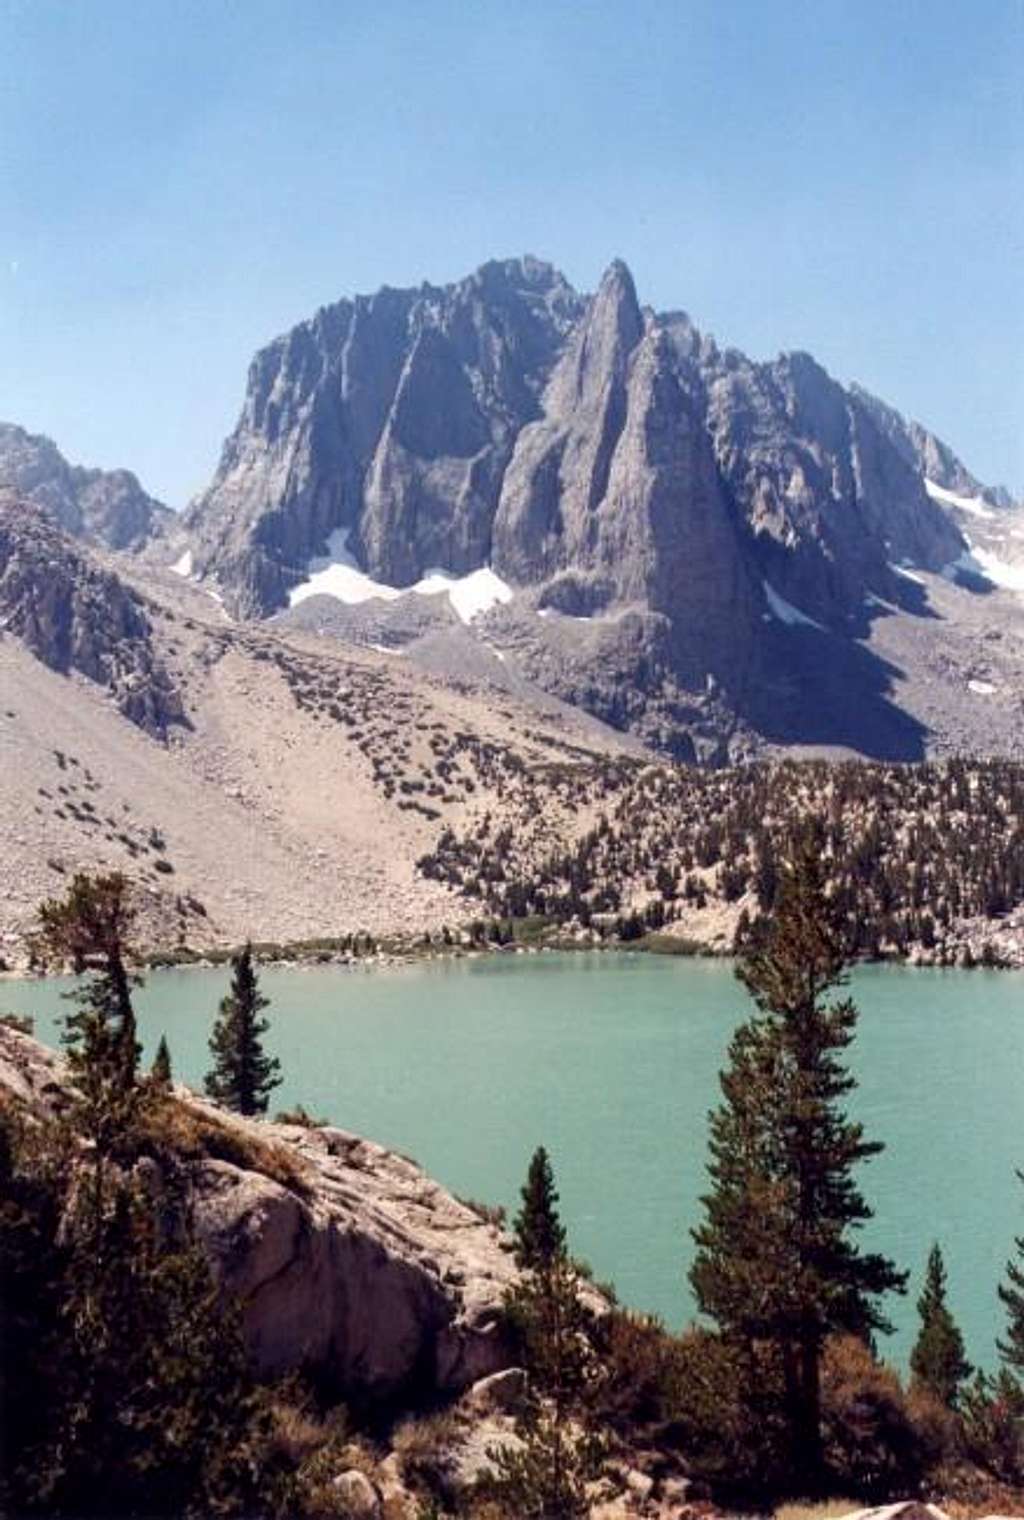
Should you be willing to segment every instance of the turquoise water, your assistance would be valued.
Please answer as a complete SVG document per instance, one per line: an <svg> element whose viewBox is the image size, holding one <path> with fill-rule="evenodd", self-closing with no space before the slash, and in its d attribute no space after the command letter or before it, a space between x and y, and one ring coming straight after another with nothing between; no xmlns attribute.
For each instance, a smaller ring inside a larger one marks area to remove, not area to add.
<svg viewBox="0 0 1024 1520"><path fill-rule="evenodd" d="M749 1007L727 963L595 952L443 961L370 972L325 968L265 970L261 985L272 1001L267 1046L282 1059L285 1081L272 1106L305 1105L311 1112L412 1155L459 1195L513 1206L533 1147L543 1142L552 1155L573 1251L591 1263L598 1278L614 1280L623 1300L681 1326L694 1312L685 1277L704 1172L708 1109L717 1101L717 1078L732 1028ZM1024 1234L1024 1188L1014 1177L1024 1160L1024 974L866 967L852 981L862 1020L850 1060L861 1082L850 1108L888 1149L862 1170L862 1184L876 1217L864 1236L913 1272L908 1297L890 1302L899 1333L884 1343L885 1354L904 1361L915 1329L914 1301L929 1244L939 1238L947 1258L952 1304L975 1362L991 1363L1002 1320L995 1292L1016 1234ZM153 973L137 1001L148 1059L165 1031L177 1078L198 1086L208 1065L208 1028L228 977L224 971L187 970ZM0 983L0 1006L34 1014L40 1039L56 1042L65 982Z"/></svg>

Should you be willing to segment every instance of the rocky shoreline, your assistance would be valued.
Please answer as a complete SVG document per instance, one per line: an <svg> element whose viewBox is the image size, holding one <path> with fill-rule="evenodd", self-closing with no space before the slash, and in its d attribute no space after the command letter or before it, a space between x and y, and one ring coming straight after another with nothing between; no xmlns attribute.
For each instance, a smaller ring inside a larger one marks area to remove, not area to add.
<svg viewBox="0 0 1024 1520"><path fill-rule="evenodd" d="M340 936L335 940L301 940L279 944L254 942L254 955L259 964L270 967L329 967L365 972L394 969L439 960L479 959L486 956L592 952L731 960L735 949L719 937L703 939L655 932L636 940L617 939L571 925L552 925L548 930L504 943L473 936L467 931L457 930L446 944L439 931L427 943L424 935L382 939L360 949L342 948L347 941L368 939L361 934ZM911 968L1024 971L1024 906L1000 920L970 921L959 935L935 946L911 945L903 955L895 951L858 959L857 964L893 964ZM240 947L228 944L199 951L187 947L153 948L142 954L140 965L144 971L206 969L226 965ZM0 983L33 974L29 951L17 964L0 965Z"/></svg>

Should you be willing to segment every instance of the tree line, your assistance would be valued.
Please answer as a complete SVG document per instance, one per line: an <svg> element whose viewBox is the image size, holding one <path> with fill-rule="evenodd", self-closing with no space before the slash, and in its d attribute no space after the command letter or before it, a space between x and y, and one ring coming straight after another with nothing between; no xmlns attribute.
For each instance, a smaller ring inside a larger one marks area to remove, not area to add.
<svg viewBox="0 0 1024 1520"><path fill-rule="evenodd" d="M961 926L968 920L997 920L1024 901L1024 766L1012 760L953 760L909 766L864 762L789 761L716 771L640 764L527 772L507 799L501 820L485 814L458 831L448 827L418 863L423 875L449 884L497 918L540 916L560 922L571 920L631 939L712 903L737 904L745 922L774 912L780 883L778 866L793 832L812 819L820 830L831 898L842 918L846 948L857 957L901 956L914 948L938 959L964 954ZM589 818L585 827L552 825L558 801L569 818Z"/></svg>

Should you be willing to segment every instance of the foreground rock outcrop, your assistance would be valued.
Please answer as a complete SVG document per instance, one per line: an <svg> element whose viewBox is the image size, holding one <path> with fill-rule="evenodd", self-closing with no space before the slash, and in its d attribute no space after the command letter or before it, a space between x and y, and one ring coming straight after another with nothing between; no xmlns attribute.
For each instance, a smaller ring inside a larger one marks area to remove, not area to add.
<svg viewBox="0 0 1024 1520"><path fill-rule="evenodd" d="M409 1160L338 1128L242 1121L178 1088L176 1096L195 1230L225 1286L241 1302L245 1335L255 1363L267 1377L309 1367L346 1390L376 1400L454 1394L510 1364L500 1305L515 1270L503 1237ZM0 1024L0 1092L36 1113L57 1113L71 1101L62 1060L28 1036ZM163 1185L158 1167L142 1165L145 1184L155 1191Z"/></svg>

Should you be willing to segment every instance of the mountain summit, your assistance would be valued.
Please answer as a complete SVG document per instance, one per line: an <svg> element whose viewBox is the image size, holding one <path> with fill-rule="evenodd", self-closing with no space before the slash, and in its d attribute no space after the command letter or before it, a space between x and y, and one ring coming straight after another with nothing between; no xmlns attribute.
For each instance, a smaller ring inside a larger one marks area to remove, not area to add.
<svg viewBox="0 0 1024 1520"><path fill-rule="evenodd" d="M978 485L946 446L859 388L840 386L806 353L759 364L715 344L683 314L642 308L628 266L615 259L592 296L579 295L552 265L528 257L489 263L457 284L380 292L337 302L260 351L252 363L242 414L211 485L186 513L193 574L216 586L229 611L242 618L274 614L323 589L352 602L409 604L402 591L429 591L486 571L504 591L486 620L490 633L528 679L686 758L713 753L736 727L797 738L806 699L841 715L852 694L835 669L857 667L865 690L883 685L851 648L878 608L920 611L921 593L907 567L933 574L965 560L969 547L955 516L927 485L971 491ZM808 649L808 632L839 642L839 659ZM332 564L345 571L341 580L310 580Z"/></svg>

